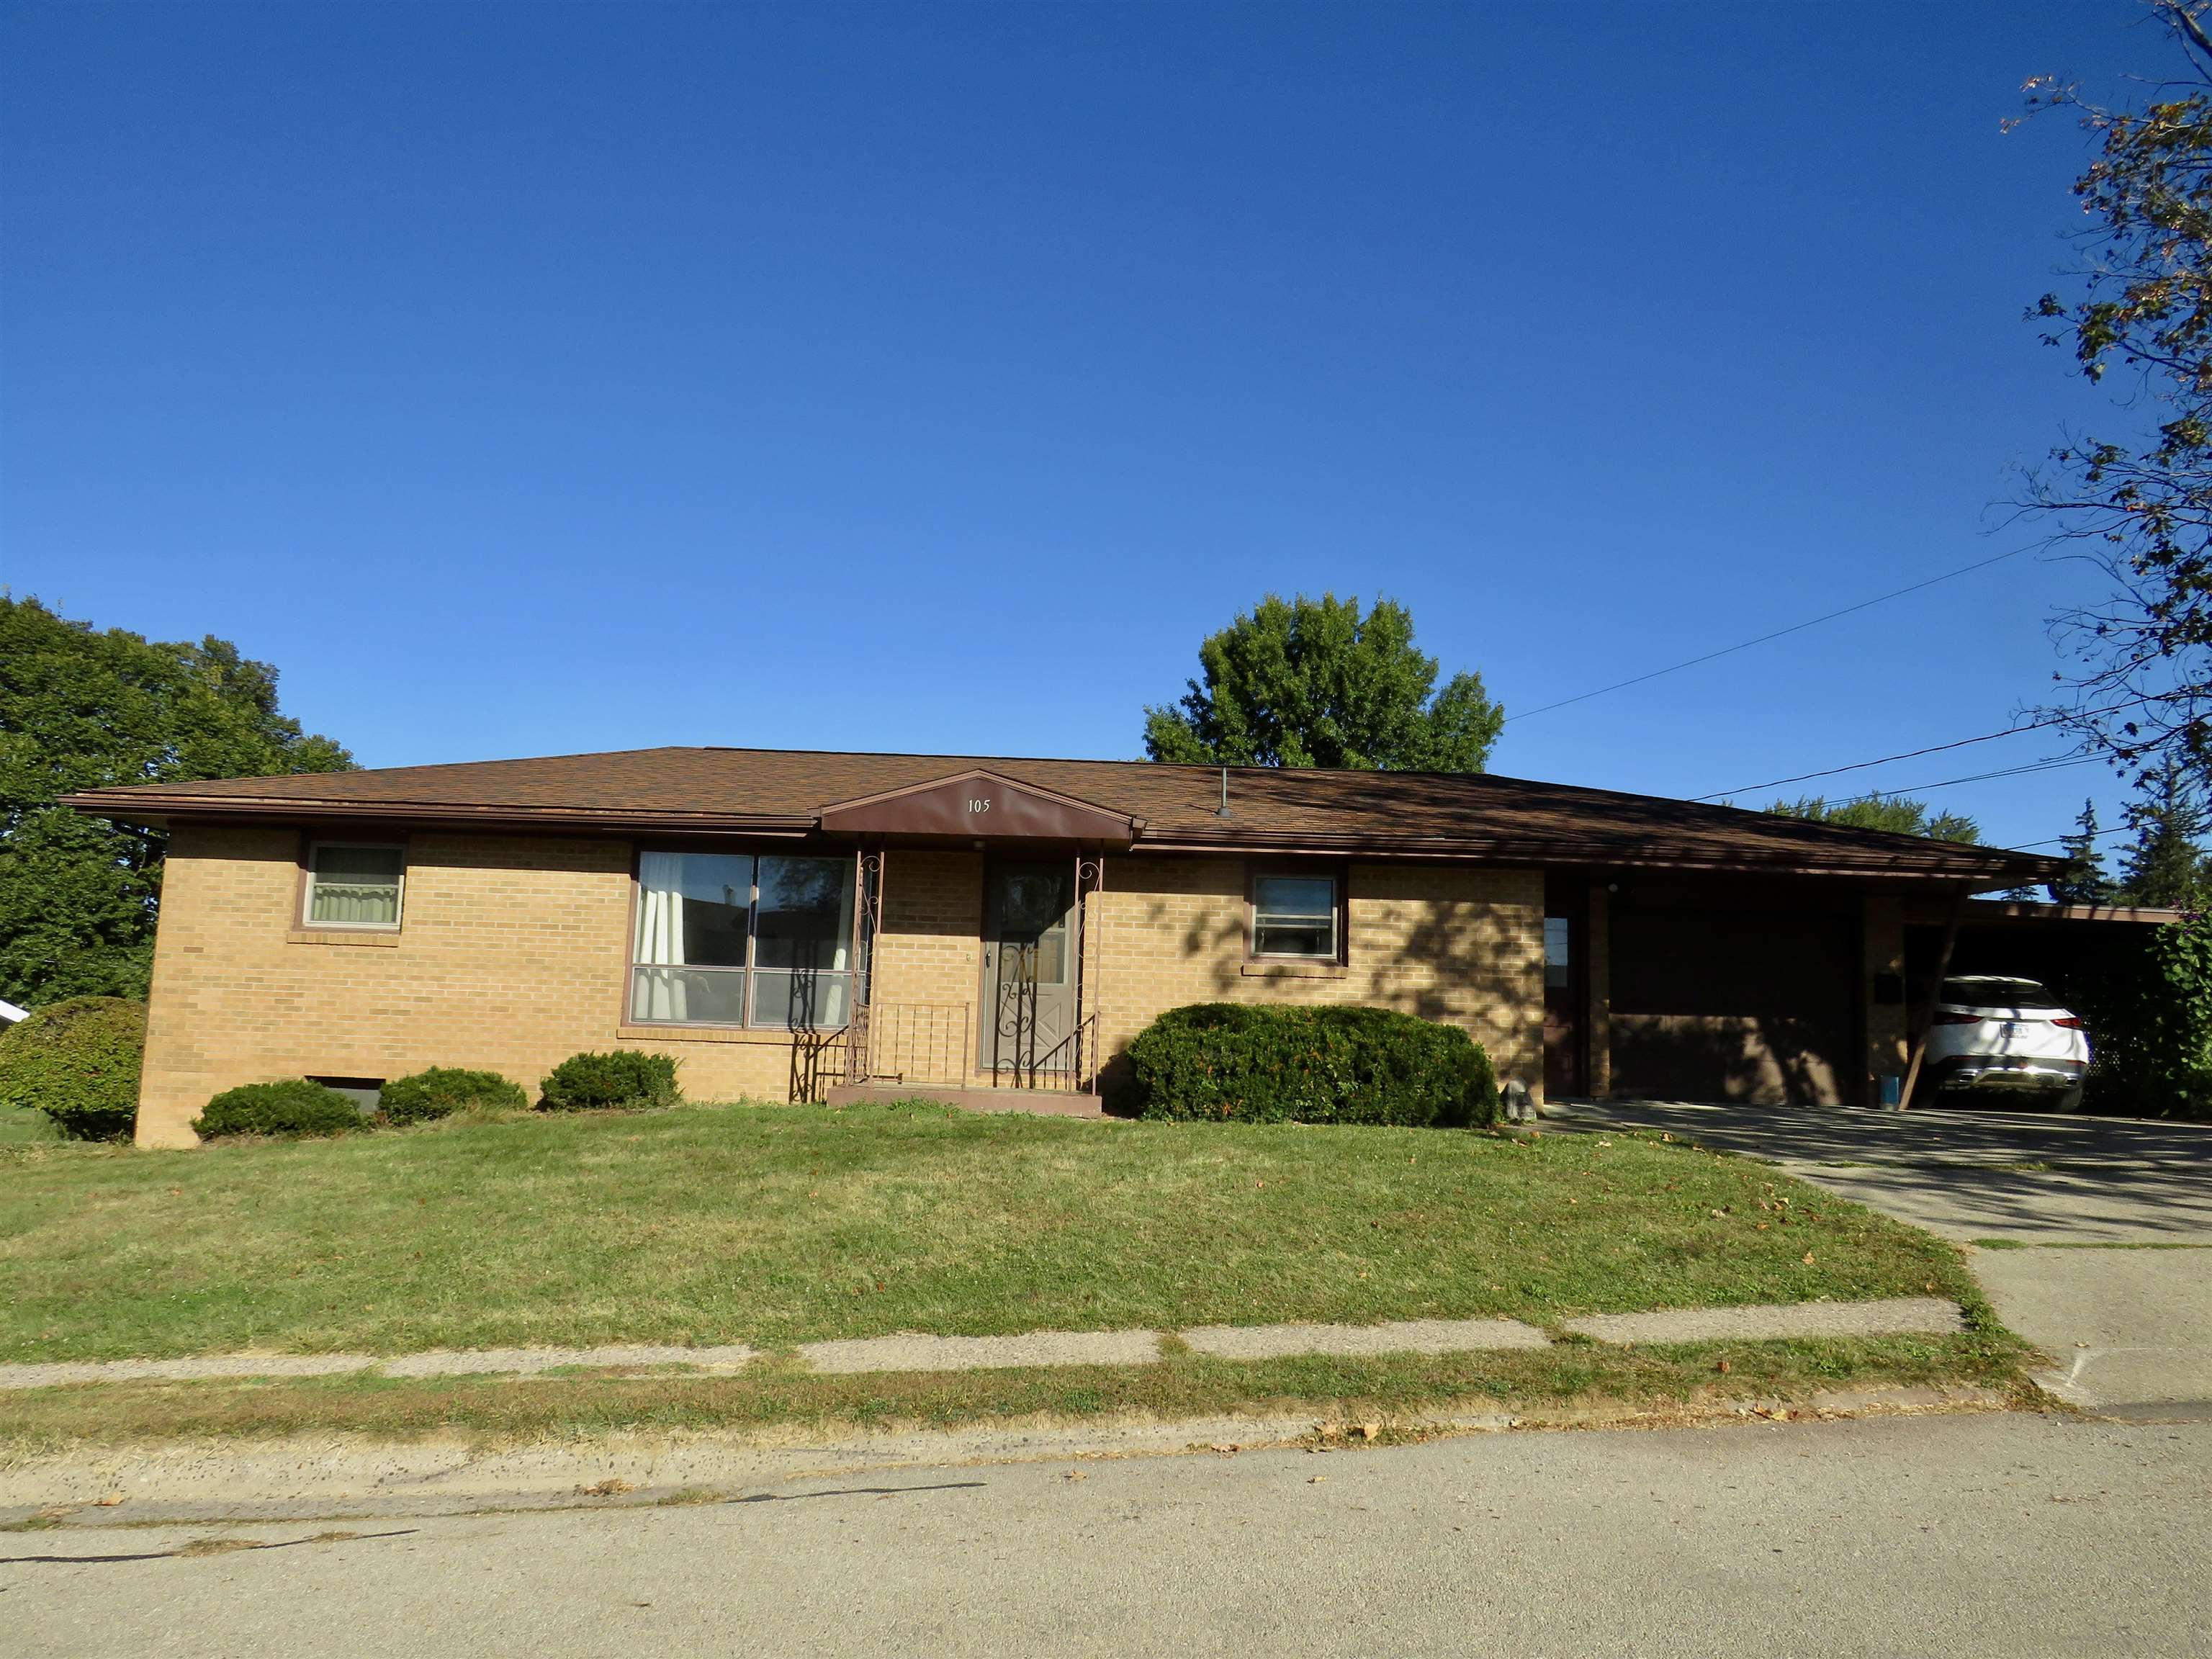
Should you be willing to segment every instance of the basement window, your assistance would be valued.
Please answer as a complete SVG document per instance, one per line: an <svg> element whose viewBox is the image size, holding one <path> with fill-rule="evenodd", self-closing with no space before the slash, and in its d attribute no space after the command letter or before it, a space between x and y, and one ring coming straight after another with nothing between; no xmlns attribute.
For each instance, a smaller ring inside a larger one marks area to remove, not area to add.
<svg viewBox="0 0 2212 1659"><path fill-rule="evenodd" d="M364 1115L376 1111L380 1105L384 1079L349 1075L310 1075L304 1080L323 1085L349 1097Z"/></svg>

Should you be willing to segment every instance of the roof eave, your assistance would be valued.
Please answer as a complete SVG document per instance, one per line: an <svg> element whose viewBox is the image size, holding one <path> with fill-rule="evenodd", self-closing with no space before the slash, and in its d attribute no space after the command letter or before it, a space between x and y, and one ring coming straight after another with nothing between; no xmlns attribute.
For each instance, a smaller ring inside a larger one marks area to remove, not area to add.
<svg viewBox="0 0 2212 1659"><path fill-rule="evenodd" d="M462 805L449 803L339 801L279 798L185 796L131 791L87 791L64 797L58 803L88 815L143 824L161 824L181 818L206 821L249 819L289 821L343 819L500 828L580 829L608 831L656 830L701 833L805 834L817 827L813 816L671 811L660 809Z"/></svg>
<svg viewBox="0 0 2212 1659"><path fill-rule="evenodd" d="M1948 859L1907 866L1893 858L1862 860L1808 859L1791 854L1723 855L1702 848L1674 848L1661 843L1626 845L1613 842L1571 842L1551 837L1522 841L1502 837L1364 837L1252 833L1194 835L1186 833L1141 838L1132 851L1180 854L1257 852L1283 855L1378 856L1548 866L1553 865L1883 879L1937 880L1986 888L2049 879L2063 872L2063 862L2029 854L1995 855L1968 860Z"/></svg>

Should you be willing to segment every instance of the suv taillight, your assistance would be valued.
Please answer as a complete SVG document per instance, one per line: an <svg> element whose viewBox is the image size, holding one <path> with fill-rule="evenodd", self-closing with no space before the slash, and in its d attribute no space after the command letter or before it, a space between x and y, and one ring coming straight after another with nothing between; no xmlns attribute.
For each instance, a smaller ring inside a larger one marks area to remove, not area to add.
<svg viewBox="0 0 2212 1659"><path fill-rule="evenodd" d="M1934 1016L1933 1023L1938 1024L1980 1024L1983 1017L1976 1013L1953 1010L1938 1010Z"/></svg>
<svg viewBox="0 0 2212 1659"><path fill-rule="evenodd" d="M2070 1030L2085 1030L2085 1023L2081 1018L2069 1015L2055 1018L2051 1023L2057 1026Z"/></svg>

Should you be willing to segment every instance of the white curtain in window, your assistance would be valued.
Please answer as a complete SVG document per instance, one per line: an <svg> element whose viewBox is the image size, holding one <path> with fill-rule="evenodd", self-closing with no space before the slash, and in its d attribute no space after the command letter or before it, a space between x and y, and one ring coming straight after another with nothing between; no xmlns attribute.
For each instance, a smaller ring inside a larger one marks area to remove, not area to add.
<svg viewBox="0 0 2212 1659"><path fill-rule="evenodd" d="M682 854L669 853L644 853L640 860L640 911L635 959L641 963L678 965L684 963L684 897L681 886ZM683 975L647 971L639 973L640 982L633 1017L652 1020L684 1020L689 1015Z"/></svg>

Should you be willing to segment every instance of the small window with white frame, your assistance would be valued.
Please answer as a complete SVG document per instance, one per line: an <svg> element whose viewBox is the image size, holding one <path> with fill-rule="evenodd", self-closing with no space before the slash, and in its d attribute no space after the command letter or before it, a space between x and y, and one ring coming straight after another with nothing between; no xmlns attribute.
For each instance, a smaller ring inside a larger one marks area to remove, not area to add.
<svg viewBox="0 0 2212 1659"><path fill-rule="evenodd" d="M1341 888L1334 873L1258 873L1252 881L1250 953L1255 959L1279 959L1335 963L1342 959Z"/></svg>
<svg viewBox="0 0 2212 1659"><path fill-rule="evenodd" d="M318 841L309 846L303 924L311 927L397 930L401 923L405 864L404 846Z"/></svg>

